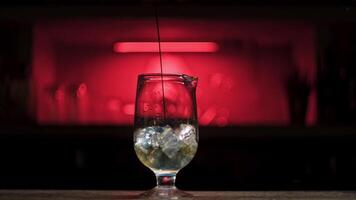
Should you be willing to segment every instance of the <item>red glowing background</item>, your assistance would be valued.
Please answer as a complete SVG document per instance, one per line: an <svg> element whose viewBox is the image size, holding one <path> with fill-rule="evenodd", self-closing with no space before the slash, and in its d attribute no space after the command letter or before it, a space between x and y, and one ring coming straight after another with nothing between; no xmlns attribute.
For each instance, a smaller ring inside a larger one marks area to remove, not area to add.
<svg viewBox="0 0 356 200"><path fill-rule="evenodd" d="M288 125L290 121L286 83L291 74L298 73L312 83L315 79L315 62L314 31L311 25L303 22L256 21L177 19L161 19L160 23L162 44L164 73L185 73L199 78L197 90L198 116L201 125ZM93 19L87 20L79 19L77 20L62 20L38 21L34 27L32 82L31 95L37 121L41 124L69 124L130 125L133 121L137 76L142 73L159 73L159 56L155 49L157 37L154 19ZM316 119L316 92L312 89L308 99L306 124L313 124Z"/></svg>

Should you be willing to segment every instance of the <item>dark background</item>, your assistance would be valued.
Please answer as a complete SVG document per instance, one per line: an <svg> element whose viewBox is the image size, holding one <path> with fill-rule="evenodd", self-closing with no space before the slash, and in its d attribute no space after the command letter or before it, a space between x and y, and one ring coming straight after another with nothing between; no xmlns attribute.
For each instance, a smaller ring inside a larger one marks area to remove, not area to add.
<svg viewBox="0 0 356 200"><path fill-rule="evenodd" d="M228 17L254 19L305 20L314 24L317 31L317 60L318 120L315 126L307 127L297 119L288 126L267 126L201 127L198 153L193 161L178 174L177 187L190 190L356 190L356 157L355 153L356 131L356 73L355 69L356 59L356 9L352 2L326 1L250 1L246 2L214 1L181 1L160 1L162 17L204 17L208 19ZM28 84L31 67L31 29L34 22L40 18L52 19L78 17L99 17L103 16L128 17L132 16L151 17L152 13L146 8L152 8L152 1L67 1L47 0L30 2L12 1L5 1L0 8L0 126L0 188L71 189L147 189L155 185L154 175L138 161L133 151L132 136L132 127L118 126L78 126L38 125L32 116L33 108L29 107L30 88ZM164 6L173 8L174 12L164 13ZM14 88L19 92L13 93Z"/></svg>

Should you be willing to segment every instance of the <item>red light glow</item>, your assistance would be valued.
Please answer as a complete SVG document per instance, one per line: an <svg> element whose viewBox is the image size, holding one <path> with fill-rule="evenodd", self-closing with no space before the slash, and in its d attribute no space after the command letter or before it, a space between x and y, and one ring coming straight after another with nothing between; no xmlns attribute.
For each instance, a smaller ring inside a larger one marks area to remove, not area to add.
<svg viewBox="0 0 356 200"><path fill-rule="evenodd" d="M107 103L107 109L110 111L115 112L120 110L121 104L120 106L121 102L117 99L114 98L110 99Z"/></svg>
<svg viewBox="0 0 356 200"><path fill-rule="evenodd" d="M207 53L210 52L215 52L218 50L218 46L216 43L212 42L161 42L161 51L164 52L198 52L196 53L203 52ZM114 44L114 51L118 53L124 53L145 52L158 52L159 49L158 42L118 42Z"/></svg>
<svg viewBox="0 0 356 200"><path fill-rule="evenodd" d="M297 71L311 82L315 82L316 72L314 25L308 23L268 21L177 19L163 19L161 24L163 73L188 74L199 78L196 96L197 100L199 124L204 126L287 125L293 121L289 106L291 98L286 87L291 74ZM39 124L119 125L123 126L132 125L134 121L137 80L138 73L160 73L161 61L159 55L156 31L151 19L93 19L87 20L79 19L77 20L39 20L34 24L33 37L33 51L30 92L33 116ZM192 110L188 101L189 97L184 88L174 87L164 84L167 116L174 117L188 116ZM151 93L144 97L155 102L145 101L142 106L142 112L146 112L148 117L162 112L162 96L150 97ZM317 95L314 87L308 100L306 125L313 125L317 120ZM150 86L156 87L156 92L160 92L163 85L159 84ZM175 98L184 103L174 103Z"/></svg>
<svg viewBox="0 0 356 200"><path fill-rule="evenodd" d="M135 107L134 103L129 103L131 104L127 104L123 106L123 112L127 115L133 116L134 115L134 111Z"/></svg>
<svg viewBox="0 0 356 200"><path fill-rule="evenodd" d="M80 97L78 98L85 96L87 92L87 85L85 83L81 83L83 84L80 84L78 88L76 94L77 92L77 97Z"/></svg>

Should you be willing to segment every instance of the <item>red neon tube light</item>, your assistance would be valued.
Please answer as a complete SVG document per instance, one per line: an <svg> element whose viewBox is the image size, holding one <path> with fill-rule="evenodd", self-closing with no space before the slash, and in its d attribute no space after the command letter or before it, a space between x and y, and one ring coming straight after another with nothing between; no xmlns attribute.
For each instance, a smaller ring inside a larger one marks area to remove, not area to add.
<svg viewBox="0 0 356 200"><path fill-rule="evenodd" d="M161 51L164 52L194 52L198 53L203 52L215 52L219 49L218 45L214 42L161 42ZM158 46L158 42L118 42L114 44L113 50L118 53L124 53L145 52L158 52L159 47Z"/></svg>

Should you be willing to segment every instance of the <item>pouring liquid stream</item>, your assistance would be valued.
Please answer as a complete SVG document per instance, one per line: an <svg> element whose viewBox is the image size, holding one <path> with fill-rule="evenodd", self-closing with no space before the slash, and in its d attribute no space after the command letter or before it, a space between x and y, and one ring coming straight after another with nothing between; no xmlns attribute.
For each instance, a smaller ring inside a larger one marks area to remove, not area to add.
<svg viewBox="0 0 356 200"><path fill-rule="evenodd" d="M161 82L163 110L163 120L161 113L154 110L155 117L152 118L152 115L141 116L139 112L135 114L135 126L137 127L134 133L135 150L136 154L141 162L155 173L157 182L157 186L153 189L142 194L141 197L152 199L186 199L185 196L190 198L193 196L177 189L175 185L176 174L192 160L197 150L198 144L198 127L194 120L196 111L195 99L194 95L187 95L187 101L192 109L189 116L167 115L166 110L166 101L169 103L179 104L179 106L189 106L175 99L165 100L164 80L163 65L160 30L158 15L158 9L156 4L155 9L155 18L160 64L160 74L154 76L152 80L158 81L154 83L153 87L148 87L147 92L154 92L154 95L158 94L159 98L154 98L152 102L156 104L160 100L160 95L155 91L157 85L159 88L159 82L158 76L160 76ZM183 75L180 76L172 76L167 81L177 81L177 84L168 85L177 90L184 92L196 92L187 88L182 88L180 83L186 84L187 78ZM144 103L146 99L140 97L136 103L138 109ZM152 95L146 95L147 100L151 100ZM150 79L140 79L144 83ZM138 92L145 92L138 88Z"/></svg>
<svg viewBox="0 0 356 200"><path fill-rule="evenodd" d="M155 15L156 29L158 42L158 46L160 62L160 66L161 82L162 95L163 111L163 120L167 119L166 118L166 109L165 96L164 89L163 72L163 64L162 59L161 42L160 31L158 15L158 9L156 5L155 10Z"/></svg>

